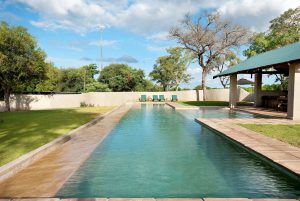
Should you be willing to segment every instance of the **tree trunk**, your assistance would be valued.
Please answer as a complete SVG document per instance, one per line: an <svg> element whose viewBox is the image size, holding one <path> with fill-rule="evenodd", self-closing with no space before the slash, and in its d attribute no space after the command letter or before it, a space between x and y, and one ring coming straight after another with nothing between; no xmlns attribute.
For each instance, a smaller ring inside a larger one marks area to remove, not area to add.
<svg viewBox="0 0 300 201"><path fill-rule="evenodd" d="M203 69L202 72L202 79L201 84L202 82L201 86L202 84L203 96L203 101L206 101L206 82L207 70L204 66L202 69Z"/></svg>
<svg viewBox="0 0 300 201"><path fill-rule="evenodd" d="M11 93L10 89L5 89L4 92L4 98L7 112L8 111L10 111L10 100L9 102L10 97L10 93Z"/></svg>

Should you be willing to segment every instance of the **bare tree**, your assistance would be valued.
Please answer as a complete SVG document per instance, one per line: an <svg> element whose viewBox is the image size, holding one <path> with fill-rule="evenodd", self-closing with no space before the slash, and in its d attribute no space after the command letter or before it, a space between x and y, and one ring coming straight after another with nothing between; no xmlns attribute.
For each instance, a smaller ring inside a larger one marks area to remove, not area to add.
<svg viewBox="0 0 300 201"><path fill-rule="evenodd" d="M233 24L232 22L221 19L219 13L206 13L199 17L196 21L192 20L191 16L187 15L183 21L181 27L174 27L170 29L169 33L171 38L176 39L178 43L184 46L188 50L194 53L202 70L202 79L201 84L203 88L203 99L206 100L206 77L214 67L211 64L217 57L225 53L225 51L230 49L237 48L243 44L247 42L250 36L250 31L242 26Z"/></svg>
<svg viewBox="0 0 300 201"><path fill-rule="evenodd" d="M213 60L210 65L217 73L220 73L237 64L240 63L241 60L240 60L235 52L229 50L225 52L225 54L220 55ZM229 85L229 81L230 81L228 76L223 76L219 77L220 82L223 87L224 88L225 88Z"/></svg>

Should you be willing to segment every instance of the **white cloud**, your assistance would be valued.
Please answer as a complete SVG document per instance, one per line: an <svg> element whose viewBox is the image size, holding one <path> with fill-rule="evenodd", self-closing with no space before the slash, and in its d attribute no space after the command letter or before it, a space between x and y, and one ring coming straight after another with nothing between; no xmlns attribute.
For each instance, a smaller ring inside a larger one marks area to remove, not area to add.
<svg viewBox="0 0 300 201"><path fill-rule="evenodd" d="M188 73L192 75L192 76L196 74L200 74L202 71L201 67L189 67L187 70Z"/></svg>
<svg viewBox="0 0 300 201"><path fill-rule="evenodd" d="M146 47L147 50L153 52L163 52L168 48L170 48L170 46L160 46L149 44L147 44Z"/></svg>
<svg viewBox="0 0 300 201"><path fill-rule="evenodd" d="M105 46L112 46L118 43L118 41L116 40L102 40L102 45ZM95 41L91 41L87 44L94 46L99 46L101 45L101 41L99 40L93 40Z"/></svg>
<svg viewBox="0 0 300 201"><path fill-rule="evenodd" d="M26 5L39 14L39 19L30 22L36 26L48 29L64 29L83 34L89 32L97 30L101 24L107 27L115 27L140 34L154 40L160 40L165 38L170 27L176 25L183 17L186 13L195 14L204 9L215 10L219 11L225 17L231 18L235 21L258 31L266 30L269 20L270 20L289 8L294 8L300 5L300 0L259 0L186 0L185 1L179 0L120 0L116 1L104 0L99 1L93 0L66 0L62 1L56 0L15 0Z"/></svg>
<svg viewBox="0 0 300 201"><path fill-rule="evenodd" d="M66 46L65 48L73 51L82 52L83 50L81 48L73 46Z"/></svg>
<svg viewBox="0 0 300 201"><path fill-rule="evenodd" d="M148 37L147 38L151 40L156 40L161 41L168 40L169 38L169 33L166 31L162 31L164 32L160 32L152 35Z"/></svg>
<svg viewBox="0 0 300 201"><path fill-rule="evenodd" d="M221 14L223 16L231 19L236 22L248 27L255 31L266 31L269 26L269 21L277 17L282 13L290 8L295 8L300 6L300 0L284 0L286 1L278 0L259 0L261 1L253 0L231 0L225 2L219 7L217 9Z"/></svg>

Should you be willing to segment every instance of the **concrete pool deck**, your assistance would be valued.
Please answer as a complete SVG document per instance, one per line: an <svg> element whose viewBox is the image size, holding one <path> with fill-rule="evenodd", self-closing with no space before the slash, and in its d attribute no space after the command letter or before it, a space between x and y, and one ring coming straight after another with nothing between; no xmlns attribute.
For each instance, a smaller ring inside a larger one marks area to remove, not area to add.
<svg viewBox="0 0 300 201"><path fill-rule="evenodd" d="M124 105L113 111L109 114L105 116L102 120L91 126L80 130L74 137L52 152L51 152L35 162L19 172L0 183L0 198L9 198L50 197L54 197L57 192L67 180L80 166L90 155L101 141L105 138L125 114L128 112L132 105Z"/></svg>
<svg viewBox="0 0 300 201"><path fill-rule="evenodd" d="M295 201L298 199L258 199L236 198L165 198L161 199L157 198L106 198L66 199L54 198L57 192L68 179L90 155L94 150L118 123L120 120L133 105L125 105L107 116L96 124L86 129L67 142L60 148L50 153L25 169L8 179L0 183L0 201ZM300 158L300 152L292 150L292 152L297 154L296 158ZM195 106L198 110L200 108Z"/></svg>
<svg viewBox="0 0 300 201"><path fill-rule="evenodd" d="M300 124L300 121L294 121L286 119L255 118L251 119L250 118L242 119L208 119L200 118L194 120L209 127L218 132L223 134L227 137L245 147L248 149L253 151L261 156L266 158L295 176L300 182L300 148L298 148L278 140L258 133L245 128L237 124L283 124L287 125Z"/></svg>
<svg viewBox="0 0 300 201"><path fill-rule="evenodd" d="M69 199L49 198L30 198L26 199L0 199L0 201L298 201L298 199L258 199L238 198L156 198L106 198L73 198Z"/></svg>

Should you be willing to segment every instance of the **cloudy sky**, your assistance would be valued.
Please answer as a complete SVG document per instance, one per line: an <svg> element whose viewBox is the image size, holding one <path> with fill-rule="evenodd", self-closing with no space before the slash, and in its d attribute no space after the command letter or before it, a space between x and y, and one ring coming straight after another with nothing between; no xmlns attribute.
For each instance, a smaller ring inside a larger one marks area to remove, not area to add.
<svg viewBox="0 0 300 201"><path fill-rule="evenodd" d="M194 17L205 11L218 11L224 17L248 27L255 31L266 31L270 20L278 16L287 9L300 6L300 0L0 0L0 19L5 21L12 25L21 25L27 27L30 33L36 37L41 48L47 52L47 61L52 61L57 67L77 67L94 62L100 66L100 27L104 27L103 32L103 49L104 65L114 62L127 63L132 66L144 69L147 75L151 70L157 57L165 54L165 48L176 45L175 41L169 40L167 36L169 28L177 24L187 12ZM199 67L193 63L189 69L194 78L188 87L192 87L198 84L201 76ZM219 87L218 79L212 80L210 75L207 86Z"/></svg>

